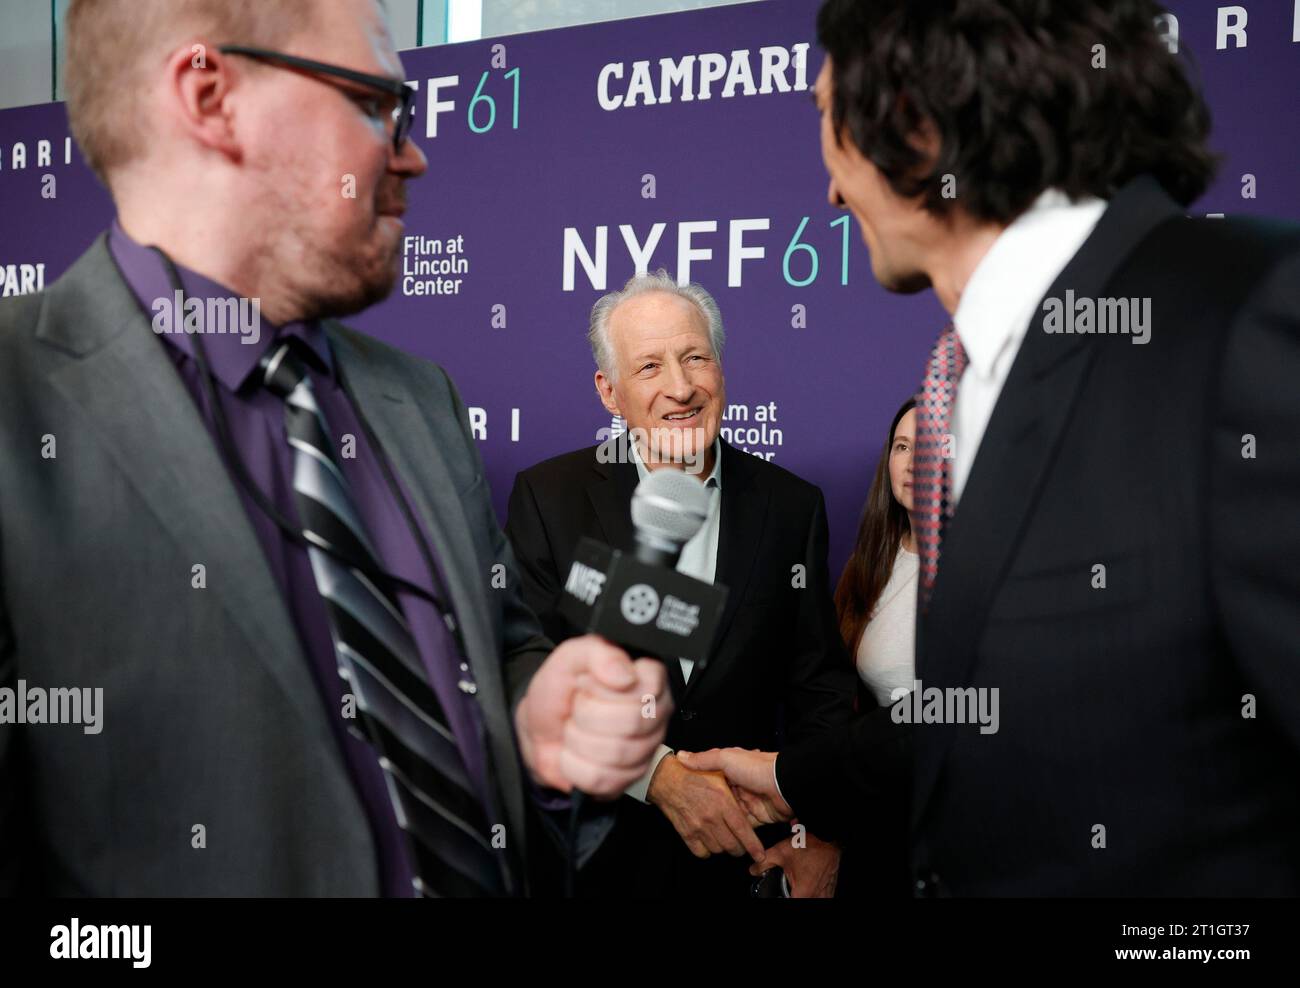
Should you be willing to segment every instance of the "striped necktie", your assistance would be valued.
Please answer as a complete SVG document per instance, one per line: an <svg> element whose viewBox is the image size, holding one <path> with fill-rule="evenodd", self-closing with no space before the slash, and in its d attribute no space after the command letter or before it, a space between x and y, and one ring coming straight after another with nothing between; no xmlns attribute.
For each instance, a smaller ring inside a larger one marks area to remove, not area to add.
<svg viewBox="0 0 1300 988"><path fill-rule="evenodd" d="M493 851L487 817L470 781L461 753L422 664L416 641L357 512L304 363L287 340L263 360L263 384L285 402L285 429L293 454L294 500L318 591L325 601L340 676L355 699L358 716L347 728L372 746L381 767L397 821L406 836L416 893L429 896L479 897L504 894L511 883L504 851Z"/></svg>
<svg viewBox="0 0 1300 988"><path fill-rule="evenodd" d="M917 401L917 438L913 465L914 479L914 523L920 558L919 606L925 612L936 580L943 529L953 510L951 502L951 466L954 453L950 425L958 384L967 363L966 354L953 325L949 324L936 342Z"/></svg>

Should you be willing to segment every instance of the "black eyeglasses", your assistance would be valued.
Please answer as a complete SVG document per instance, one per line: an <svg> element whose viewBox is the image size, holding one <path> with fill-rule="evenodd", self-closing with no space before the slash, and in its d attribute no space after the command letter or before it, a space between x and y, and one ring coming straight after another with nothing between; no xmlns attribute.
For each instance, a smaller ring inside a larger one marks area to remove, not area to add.
<svg viewBox="0 0 1300 988"><path fill-rule="evenodd" d="M394 151L400 153L412 127L416 103L416 92L402 80L362 72L330 64L264 49L237 45L221 45L218 49L221 53L238 55L284 67L342 79L382 93L396 102L391 111L393 145ZM383 111L377 109L376 116Z"/></svg>

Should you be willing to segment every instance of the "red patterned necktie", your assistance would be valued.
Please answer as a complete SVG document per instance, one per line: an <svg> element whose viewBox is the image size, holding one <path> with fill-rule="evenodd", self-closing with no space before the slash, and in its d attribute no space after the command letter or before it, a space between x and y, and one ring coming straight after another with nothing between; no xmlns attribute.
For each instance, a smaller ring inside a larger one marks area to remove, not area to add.
<svg viewBox="0 0 1300 988"><path fill-rule="evenodd" d="M914 486L913 522L920 555L920 608L926 610L937 574L943 524L951 515L951 466L954 453L950 425L958 383L967 364L966 354L953 325L949 324L941 334L933 350L917 402L917 433L913 464Z"/></svg>

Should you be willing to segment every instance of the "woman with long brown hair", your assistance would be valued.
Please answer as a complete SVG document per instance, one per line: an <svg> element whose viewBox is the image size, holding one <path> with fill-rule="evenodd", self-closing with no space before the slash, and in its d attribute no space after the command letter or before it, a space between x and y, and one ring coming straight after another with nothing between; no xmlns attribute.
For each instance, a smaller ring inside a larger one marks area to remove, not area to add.
<svg viewBox="0 0 1300 988"><path fill-rule="evenodd" d="M910 519L912 507L912 460L915 435L915 400L908 398L894 416L876 469L853 549L835 592L841 635L855 658L862 684L871 691L879 705L888 706L892 701L891 692L899 688L911 689L914 678L914 640L919 560Z"/></svg>
<svg viewBox="0 0 1300 988"><path fill-rule="evenodd" d="M914 678L914 632L919 564L909 513L912 508L912 456L915 437L915 401L909 398L894 415L874 474L854 546L834 594L841 635L855 659L862 686L880 709L890 706L894 689L911 689ZM908 788L906 759L896 751L892 757L900 760L892 772L881 772L881 778L892 778L893 796L883 796L867 831L843 853L838 894L842 897L891 898L908 895L910 884L908 864ZM865 695L859 698L864 711L870 709L873 701ZM874 715L890 716L885 708Z"/></svg>

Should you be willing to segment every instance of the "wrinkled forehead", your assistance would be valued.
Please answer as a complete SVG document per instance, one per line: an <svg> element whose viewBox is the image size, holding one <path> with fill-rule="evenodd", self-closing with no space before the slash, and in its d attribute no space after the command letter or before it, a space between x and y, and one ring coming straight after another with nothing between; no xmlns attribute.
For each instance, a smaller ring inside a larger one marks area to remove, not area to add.
<svg viewBox="0 0 1300 988"><path fill-rule="evenodd" d="M708 340L708 320L695 304L686 298L666 292L654 291L634 296L621 302L610 315L609 328L614 346L621 349L636 348L673 343L680 346L691 346L690 336L700 336Z"/></svg>

